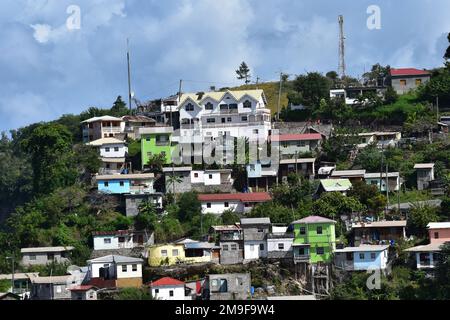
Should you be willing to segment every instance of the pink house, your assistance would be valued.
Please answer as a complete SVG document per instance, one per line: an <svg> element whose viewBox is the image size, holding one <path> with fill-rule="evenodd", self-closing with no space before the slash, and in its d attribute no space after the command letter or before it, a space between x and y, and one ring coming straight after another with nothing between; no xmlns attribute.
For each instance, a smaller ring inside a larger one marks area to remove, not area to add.
<svg viewBox="0 0 450 320"><path fill-rule="evenodd" d="M429 223L427 226L429 234L430 243L441 243L445 242L450 241L450 222L442 222L440 223Z"/></svg>

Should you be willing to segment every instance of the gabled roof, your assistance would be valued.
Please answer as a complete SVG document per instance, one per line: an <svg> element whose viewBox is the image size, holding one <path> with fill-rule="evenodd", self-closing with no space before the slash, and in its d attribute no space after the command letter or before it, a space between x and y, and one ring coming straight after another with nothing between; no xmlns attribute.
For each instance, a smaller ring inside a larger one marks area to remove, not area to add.
<svg viewBox="0 0 450 320"><path fill-rule="evenodd" d="M122 119L124 121L133 122L137 122L141 123L143 122L152 123L156 123L156 120L153 119L145 116L137 116L125 115L127 116L123 116Z"/></svg>
<svg viewBox="0 0 450 320"><path fill-rule="evenodd" d="M81 286L77 286L69 289L71 291L75 291L82 292L87 291L92 289L97 290L97 287L96 287L92 285L79 285Z"/></svg>
<svg viewBox="0 0 450 320"><path fill-rule="evenodd" d="M210 228L216 232L227 231L237 231L241 230L240 224L237 224L233 225L225 225L213 226Z"/></svg>
<svg viewBox="0 0 450 320"><path fill-rule="evenodd" d="M150 286L153 287L161 287L170 286L168 287L175 286L184 286L185 284L184 282L170 277L163 277L156 281L150 283Z"/></svg>
<svg viewBox="0 0 450 320"><path fill-rule="evenodd" d="M429 244L425 245L422 245L406 249L403 251L410 252L436 252L441 251L441 246L445 244L445 242L437 242Z"/></svg>
<svg viewBox="0 0 450 320"><path fill-rule="evenodd" d="M345 191L349 190L352 186L352 185L349 179L321 179L320 182L325 191L329 192L338 191Z"/></svg>
<svg viewBox="0 0 450 320"><path fill-rule="evenodd" d="M37 272L32 272L30 273L14 273L14 279L17 280L26 280L34 278L39 276L39 273ZM0 274L0 280L11 280L13 275L11 274Z"/></svg>
<svg viewBox="0 0 450 320"><path fill-rule="evenodd" d="M117 255L109 255L101 257L94 259L93 259L86 261L90 264L95 263L143 263L143 259L139 258L130 257Z"/></svg>
<svg viewBox="0 0 450 320"><path fill-rule="evenodd" d="M275 135L272 137L272 141L282 141L280 142L287 141L301 141L316 140L320 140L322 139L322 135L318 133L306 133L302 134L287 134Z"/></svg>
<svg viewBox="0 0 450 320"><path fill-rule="evenodd" d="M319 216L309 216L302 219L292 222L292 224L306 224L325 223L337 223L334 220Z"/></svg>
<svg viewBox="0 0 450 320"><path fill-rule="evenodd" d="M21 253L38 253L55 252L59 252L70 251L74 249L74 247L70 246L65 247L61 246L57 246L59 247L43 247L27 248L23 248L21 249Z"/></svg>
<svg viewBox="0 0 450 320"><path fill-rule="evenodd" d="M270 218L266 217L264 218L241 218L240 222L241 226L247 225L262 224L271 224Z"/></svg>
<svg viewBox="0 0 450 320"><path fill-rule="evenodd" d="M201 95L201 99L199 101L197 93L186 93L182 94L179 105L180 106L189 99L195 103L199 105L206 99L211 99L217 102L219 102L223 99L226 94L230 94L235 100L239 101L246 96L248 96L257 101L259 101L261 97L266 101L263 90L259 89L253 90L234 90L206 92Z"/></svg>
<svg viewBox="0 0 450 320"><path fill-rule="evenodd" d="M238 193L216 194L199 194L198 199L203 202L209 201L213 202L218 201L231 201L235 200L243 202L261 202L270 201L271 197L269 193L265 192L255 192L253 193Z"/></svg>
<svg viewBox="0 0 450 320"><path fill-rule="evenodd" d="M430 75L430 72L429 72L425 70L421 70L414 68L402 68L394 69L396 68L391 68L390 71L391 76L423 76Z"/></svg>
<svg viewBox="0 0 450 320"><path fill-rule="evenodd" d="M81 123L90 123L100 121L117 121L121 122L122 120L123 119L111 116L102 116L98 117L94 117L86 120Z"/></svg>

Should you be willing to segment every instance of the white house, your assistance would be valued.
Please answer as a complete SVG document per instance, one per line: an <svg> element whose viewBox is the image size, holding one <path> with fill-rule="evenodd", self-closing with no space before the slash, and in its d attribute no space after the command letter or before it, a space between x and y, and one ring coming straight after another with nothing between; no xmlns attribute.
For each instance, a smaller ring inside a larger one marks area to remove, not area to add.
<svg viewBox="0 0 450 320"><path fill-rule="evenodd" d="M125 129L125 124L121 118L114 117L110 116L102 116L98 117L94 117L86 120L82 122L82 128L83 142L87 142L97 140L103 138L114 137L123 134Z"/></svg>
<svg viewBox="0 0 450 320"><path fill-rule="evenodd" d="M292 245L294 238L294 233L287 231L288 227L272 226L272 232L267 235L267 244L268 258L273 259L292 258Z"/></svg>
<svg viewBox="0 0 450 320"><path fill-rule="evenodd" d="M176 279L168 277L164 277L156 281L150 283L150 288L151 294L154 299L161 300L191 300L191 297L186 295L185 283Z"/></svg>
<svg viewBox="0 0 450 320"><path fill-rule="evenodd" d="M366 182L366 184L370 185L374 185L380 188L380 180L381 182L381 190L382 192L389 191L398 191L400 188L400 177L399 172L388 172L387 175L387 179L388 183L386 186L386 173L384 172L382 173L366 173L364 174L364 178Z"/></svg>
<svg viewBox="0 0 450 320"><path fill-rule="evenodd" d="M375 143L378 149L393 147L396 147L400 141L402 136L400 132L366 132L358 134L359 140L359 144L356 146L360 149L364 148L371 144Z"/></svg>
<svg viewBox="0 0 450 320"><path fill-rule="evenodd" d="M231 176L232 169L212 169L210 170L195 170L191 171L191 184L201 184L207 186L219 186L223 184L233 184L233 180Z"/></svg>
<svg viewBox="0 0 450 320"><path fill-rule="evenodd" d="M142 247L149 243L151 236L144 231L122 230L117 231L105 232L101 231L93 232L93 236L94 250L110 250L125 249L129 249L137 247Z"/></svg>
<svg viewBox="0 0 450 320"><path fill-rule="evenodd" d="M98 148L102 162L102 166L99 171L102 174L120 174L125 167L125 159L127 155L128 151L125 141L112 137L107 138L103 138L87 143L88 145Z"/></svg>
<svg viewBox="0 0 450 320"><path fill-rule="evenodd" d="M267 258L268 254L267 241L267 236L269 233L271 225L270 218L242 218L240 221L240 225L243 231L244 247L244 260L246 261L257 260L261 258Z"/></svg>
<svg viewBox="0 0 450 320"><path fill-rule="evenodd" d="M242 213L250 211L252 207L259 203L265 202L271 200L271 198L269 194L265 192L256 192L254 193L239 193L217 194L199 194L198 198L201 203L202 207L202 211L205 215L206 213L221 214L227 210L231 210L237 213Z"/></svg>

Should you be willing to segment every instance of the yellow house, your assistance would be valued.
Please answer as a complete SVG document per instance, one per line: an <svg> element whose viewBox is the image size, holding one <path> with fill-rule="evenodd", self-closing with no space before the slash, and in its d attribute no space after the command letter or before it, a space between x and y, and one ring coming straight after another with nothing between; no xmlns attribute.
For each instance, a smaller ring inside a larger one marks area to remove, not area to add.
<svg viewBox="0 0 450 320"><path fill-rule="evenodd" d="M149 248L149 252L148 259L149 265L155 267L163 265L173 265L177 263L184 262L185 258L185 252L183 244L163 244L159 245L154 245Z"/></svg>

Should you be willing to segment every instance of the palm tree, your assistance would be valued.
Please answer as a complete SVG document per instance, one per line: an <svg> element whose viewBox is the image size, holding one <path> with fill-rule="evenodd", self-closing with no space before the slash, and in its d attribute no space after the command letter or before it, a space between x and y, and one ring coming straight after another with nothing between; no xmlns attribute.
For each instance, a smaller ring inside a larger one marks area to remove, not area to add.
<svg viewBox="0 0 450 320"><path fill-rule="evenodd" d="M172 189L174 197L173 198L175 202L175 187L177 183L181 183L183 180L180 176L176 176L173 171L172 174L172 175L167 176L167 185L172 186Z"/></svg>

